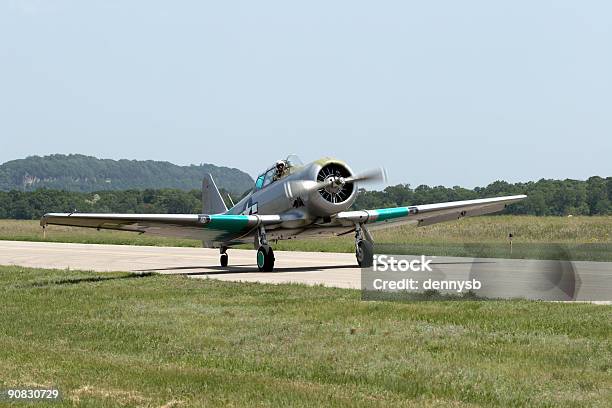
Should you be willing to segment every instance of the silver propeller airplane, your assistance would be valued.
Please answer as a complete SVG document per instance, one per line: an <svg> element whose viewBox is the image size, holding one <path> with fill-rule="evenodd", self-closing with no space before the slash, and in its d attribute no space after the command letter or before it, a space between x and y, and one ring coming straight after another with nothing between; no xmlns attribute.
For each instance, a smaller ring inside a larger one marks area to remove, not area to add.
<svg viewBox="0 0 612 408"><path fill-rule="evenodd" d="M357 185L384 180L384 171L380 169L361 173L354 173L345 162L331 158L324 158L305 165L293 154L285 160L281 160L257 177L253 190L249 194L228 210L211 176L204 178L202 192L203 214L104 214L82 213L48 213L41 218L41 225L44 229L49 224L130 231L157 235L202 240L204 247L220 248L220 263L223 268L228 265L227 249L234 245L252 241L257 252L257 266L260 271L273 271L275 257L269 242L280 240L344 235L354 233L356 258L359 266L371 266L373 254L373 238L369 231L405 224L424 225L501 211L509 204L525 199L526 195L520 195L432 204L365 210L348 210L356 199L358 191Z"/></svg>

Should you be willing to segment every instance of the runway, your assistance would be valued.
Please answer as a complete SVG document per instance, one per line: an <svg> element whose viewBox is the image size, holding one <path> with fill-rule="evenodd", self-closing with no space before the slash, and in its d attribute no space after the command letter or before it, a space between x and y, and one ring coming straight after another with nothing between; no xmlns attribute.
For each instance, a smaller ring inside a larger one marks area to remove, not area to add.
<svg viewBox="0 0 612 408"><path fill-rule="evenodd" d="M272 283L295 283L357 289L361 288L361 270L356 264L354 254L275 251L275 272L258 272L255 262L255 251L229 249L229 266L225 268L219 267L219 251L214 249L59 243L8 241L0 241L0 265L15 265L38 268L104 271L153 272L167 274L181 274L196 278L212 278L221 280ZM493 274L513 288L507 297L513 297L512 293L524 294L528 288L524 280L532 274L556 268L557 263L546 261L489 259L476 261L470 258L434 257L434 271L445 276L461 276L466 277L486 271ZM580 286L576 290L578 300L599 300L609 303L612 292L612 262L587 262L571 262L572 271L579 277Z"/></svg>
<svg viewBox="0 0 612 408"><path fill-rule="evenodd" d="M275 251L275 272L260 273L257 268L255 250L229 249L229 266L225 268L219 266L219 249L86 244L8 241L0 241L0 265L17 265L38 268L89 270L101 272L116 271L143 272L154 272L168 274L183 274L195 277L206 277L230 281L254 281L268 283L302 283L312 285L320 284L334 287L360 289L360 269L357 265L354 254L338 253L285 252Z"/></svg>

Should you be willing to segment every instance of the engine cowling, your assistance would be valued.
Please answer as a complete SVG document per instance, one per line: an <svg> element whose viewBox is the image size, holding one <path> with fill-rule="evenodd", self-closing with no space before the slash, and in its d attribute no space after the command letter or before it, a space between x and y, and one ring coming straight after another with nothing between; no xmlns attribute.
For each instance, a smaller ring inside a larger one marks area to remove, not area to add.
<svg viewBox="0 0 612 408"><path fill-rule="evenodd" d="M319 182L336 180L336 182L330 182L326 187L310 192L308 199L308 206L310 211L317 216L328 216L348 209L356 199L357 189L354 183L343 182L338 181L353 175L352 170L343 162L335 160L330 160L318 163L312 170L311 175L314 181Z"/></svg>

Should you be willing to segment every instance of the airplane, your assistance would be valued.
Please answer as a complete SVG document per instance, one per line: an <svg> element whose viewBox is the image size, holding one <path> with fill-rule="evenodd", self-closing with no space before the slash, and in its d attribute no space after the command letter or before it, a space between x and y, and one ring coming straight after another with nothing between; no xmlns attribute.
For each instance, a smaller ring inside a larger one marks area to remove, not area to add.
<svg viewBox="0 0 612 408"><path fill-rule="evenodd" d="M349 210L358 195L358 185L386 180L383 168L355 174L346 162L333 158L323 158L304 165L296 155L290 155L286 159L278 161L256 178L253 190L228 210L210 173L205 177L202 184L203 214L137 214L47 213L41 219L40 224L44 228L48 225L58 225L129 231L147 234L201 240L204 247L220 249L220 266L227 267L229 259L227 249L238 244L252 242L257 251L256 261L259 271L273 272L275 259L271 243L275 241L318 237L341 236L354 233L356 258L359 266L368 268L373 263L374 241L370 231L407 224L421 226L501 211L508 205L524 199L526 195L519 195L432 204L362 210Z"/></svg>

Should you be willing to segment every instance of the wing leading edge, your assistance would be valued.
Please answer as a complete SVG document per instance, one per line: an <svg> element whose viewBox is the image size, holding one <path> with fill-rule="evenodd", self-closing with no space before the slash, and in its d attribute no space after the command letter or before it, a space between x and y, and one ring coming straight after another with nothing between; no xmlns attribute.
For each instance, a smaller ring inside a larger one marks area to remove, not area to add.
<svg viewBox="0 0 612 408"><path fill-rule="evenodd" d="M212 242L224 242L239 241L247 237L260 225L273 225L281 222L279 215L240 215L218 214L214 215L196 214L105 214L83 213L48 213L43 216L40 222L41 226L52 225L58 225L129 231L164 236L195 239Z"/></svg>
<svg viewBox="0 0 612 408"><path fill-rule="evenodd" d="M396 207L368 210L339 212L335 219L344 225L359 223L371 224L370 229L376 229L405 224L415 224L419 226L423 226L466 217L486 214L501 211L508 205L526 199L527 195L516 195L510 196L432 204L403 207Z"/></svg>

